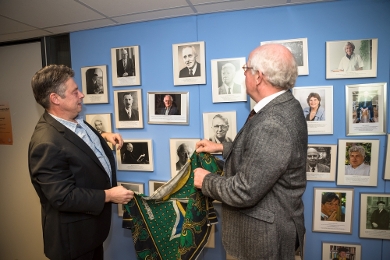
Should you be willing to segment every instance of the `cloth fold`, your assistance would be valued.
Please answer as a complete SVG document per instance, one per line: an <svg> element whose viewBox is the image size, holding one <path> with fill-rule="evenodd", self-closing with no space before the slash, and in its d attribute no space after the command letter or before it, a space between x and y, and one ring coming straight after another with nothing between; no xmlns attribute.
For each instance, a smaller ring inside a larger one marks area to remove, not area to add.
<svg viewBox="0 0 390 260"><path fill-rule="evenodd" d="M197 258L207 241L210 234L211 225L217 223L217 216L212 203L212 199L203 195L202 192L193 185L193 170L199 167L203 168L213 173L223 175L223 161L207 153L198 153L194 152L183 168L179 171L177 175L149 196L142 194L135 194L133 199L126 205L123 217L123 228L131 229L134 244L138 259L159 259L163 260L178 259L189 260Z"/></svg>

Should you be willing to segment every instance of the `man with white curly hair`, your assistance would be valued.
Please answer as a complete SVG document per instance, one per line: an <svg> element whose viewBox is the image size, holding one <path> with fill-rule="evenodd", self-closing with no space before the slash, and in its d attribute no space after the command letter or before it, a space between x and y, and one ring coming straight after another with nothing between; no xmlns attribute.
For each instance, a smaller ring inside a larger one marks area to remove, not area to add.
<svg viewBox="0 0 390 260"><path fill-rule="evenodd" d="M357 145L349 147L349 160L350 164L345 166L345 175L350 175L369 176L370 174L370 165L368 165L364 163L365 159L365 151L364 147Z"/></svg>

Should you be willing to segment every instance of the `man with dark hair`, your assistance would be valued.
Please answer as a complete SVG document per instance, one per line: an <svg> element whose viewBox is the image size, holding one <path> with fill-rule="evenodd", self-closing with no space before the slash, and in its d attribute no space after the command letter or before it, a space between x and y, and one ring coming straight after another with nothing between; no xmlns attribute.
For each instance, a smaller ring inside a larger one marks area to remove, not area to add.
<svg viewBox="0 0 390 260"><path fill-rule="evenodd" d="M127 204L133 197L134 193L121 186L117 186L114 156L106 141L116 144L119 149L123 144L123 139L119 134L107 133L99 134L94 128L84 121L79 114L82 109L82 100L84 96L79 90L73 78L74 74L73 70L63 65L50 65L38 71L33 77L31 83L35 99L45 110L38 122L30 141L28 153L28 165L32 183L40 199L42 210L42 224L44 244L44 253L49 259L74 260L83 260L88 259L103 260L103 243L109 232L111 221L111 203Z"/></svg>
<svg viewBox="0 0 390 260"><path fill-rule="evenodd" d="M346 257L347 253L348 253L348 249L344 247L339 247L338 250L338 255L335 259L334 257L333 260L348 260L350 259Z"/></svg>
<svg viewBox="0 0 390 260"><path fill-rule="evenodd" d="M124 107L119 111L119 121L138 121L139 119L139 115L138 110L133 108L133 105L134 99L131 93L129 92L123 94L123 103Z"/></svg>
<svg viewBox="0 0 390 260"><path fill-rule="evenodd" d="M321 220L328 221L340 221L344 222L345 220L345 215L341 212L339 212L340 206L340 199L338 195L336 193L332 192L326 192L322 194L321 209Z"/></svg>
<svg viewBox="0 0 390 260"><path fill-rule="evenodd" d="M389 218L389 213L385 208L384 210L385 205L385 202L383 201L378 201L377 203L378 209L377 209L372 213L371 218L371 224L373 229L389 230L389 222L390 216Z"/></svg>

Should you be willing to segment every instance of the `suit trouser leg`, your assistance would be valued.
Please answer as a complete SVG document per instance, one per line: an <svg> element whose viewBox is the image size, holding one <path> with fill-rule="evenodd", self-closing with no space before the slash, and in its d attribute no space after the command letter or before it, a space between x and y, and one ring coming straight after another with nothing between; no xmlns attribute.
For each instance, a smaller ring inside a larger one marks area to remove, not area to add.
<svg viewBox="0 0 390 260"><path fill-rule="evenodd" d="M71 260L103 260L104 258L104 252L103 245L98 246L96 249L89 252L77 258Z"/></svg>

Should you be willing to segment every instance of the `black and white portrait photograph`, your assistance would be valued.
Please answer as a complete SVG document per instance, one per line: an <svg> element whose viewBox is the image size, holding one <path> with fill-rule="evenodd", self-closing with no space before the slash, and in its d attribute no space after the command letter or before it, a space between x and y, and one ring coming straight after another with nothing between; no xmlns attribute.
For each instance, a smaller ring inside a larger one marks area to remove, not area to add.
<svg viewBox="0 0 390 260"><path fill-rule="evenodd" d="M125 86L140 85L140 68L139 59L140 61L139 52L139 46L126 46L128 47L112 48L111 51L111 56L112 78L112 82L113 86Z"/></svg>
<svg viewBox="0 0 390 260"><path fill-rule="evenodd" d="M298 69L298 75L309 75L308 53L308 43L307 38L300 38L296 39L283 40L269 41L264 41L259 44L262 45L272 43L277 43L282 45L289 49L293 55L296 61Z"/></svg>
<svg viewBox="0 0 390 260"><path fill-rule="evenodd" d="M172 179L180 170L182 170L185 165L189 160L195 150L196 141L197 142L201 140L196 138L192 139L190 138L182 139L178 139L172 138L174 139L170 139L170 153L171 171L171 175Z"/></svg>
<svg viewBox="0 0 390 260"><path fill-rule="evenodd" d="M361 193L360 196L360 232L359 236L367 238L384 239L390 239L390 194L372 193Z"/></svg>
<svg viewBox="0 0 390 260"><path fill-rule="evenodd" d="M188 124L189 108L189 92L148 92L148 124L181 124L186 125Z"/></svg>
<svg viewBox="0 0 390 260"><path fill-rule="evenodd" d="M89 104L108 103L107 78L107 69L106 65L101 65L99 66L85 67L81 68L82 86L82 91L84 95L83 104Z"/></svg>
<svg viewBox="0 0 390 260"><path fill-rule="evenodd" d="M144 183L132 182L117 182L118 186L122 186L129 190L132 190L134 193L139 194L144 194ZM125 210L124 205L119 203L117 204L118 208L118 216L122 217Z"/></svg>
<svg viewBox="0 0 390 260"><path fill-rule="evenodd" d="M345 233L348 234L352 233L352 217L353 197L354 189L328 188L314 188L313 223L313 232Z"/></svg>
<svg viewBox="0 0 390 260"><path fill-rule="evenodd" d="M143 123L142 102L141 89L131 89L133 90L128 90L114 91L114 98L115 116L116 128L143 128Z"/></svg>
<svg viewBox="0 0 390 260"><path fill-rule="evenodd" d="M153 171L153 158L152 145L152 141L148 139L149 140L124 140L122 148L116 151L118 167L118 170L143 171Z"/></svg>
<svg viewBox="0 0 390 260"><path fill-rule="evenodd" d="M322 260L361 260L361 245L357 244L349 244L334 242L322 242Z"/></svg>
<svg viewBox="0 0 390 260"><path fill-rule="evenodd" d="M86 114L85 117L86 122L87 122L99 132L100 134L106 132L112 132L111 115L110 113L106 114ZM108 142L107 143L112 150L114 150L114 146L112 143Z"/></svg>
<svg viewBox="0 0 390 260"><path fill-rule="evenodd" d="M216 143L232 142L237 134L236 115L236 111L229 111L227 112L213 112L203 113L204 138Z"/></svg>
<svg viewBox="0 0 390 260"><path fill-rule="evenodd" d="M326 79L343 78L352 78L377 77L377 53L378 39L356 39L354 40L330 41L326 42Z"/></svg>
<svg viewBox="0 0 390 260"><path fill-rule="evenodd" d="M339 139L338 166L337 184L340 185L365 186L377 186L378 168L379 140L343 140Z"/></svg>
<svg viewBox="0 0 390 260"><path fill-rule="evenodd" d="M212 91L213 103L226 102L230 102L247 101L247 97L245 83L245 77L242 68L245 64L247 58L243 57L241 58L219 59L211 60L212 78Z"/></svg>
<svg viewBox="0 0 390 260"><path fill-rule="evenodd" d="M347 135L386 135L386 113L387 83L370 83L368 84L346 85L346 129Z"/></svg>
<svg viewBox="0 0 390 260"><path fill-rule="evenodd" d="M206 83L205 66L205 43L202 41L198 42L193 42L177 44L172 44L173 60L174 85L183 85L204 84Z"/></svg>
<svg viewBox="0 0 390 260"><path fill-rule="evenodd" d="M307 155L306 166L307 180L316 181L335 181L336 165L336 161L337 145L315 144L309 144L308 146Z"/></svg>
<svg viewBox="0 0 390 260"><path fill-rule="evenodd" d="M333 86L308 86L306 87L294 87L292 90L294 97L300 102L302 109L304 115L307 122L308 128L308 134L312 135L333 134Z"/></svg>

